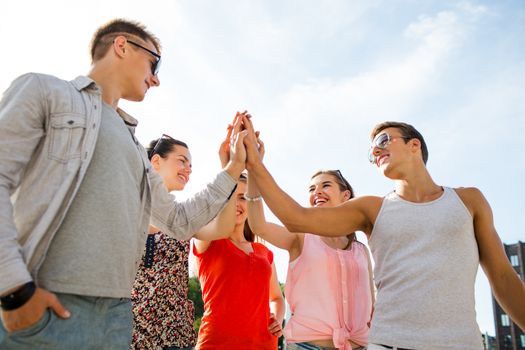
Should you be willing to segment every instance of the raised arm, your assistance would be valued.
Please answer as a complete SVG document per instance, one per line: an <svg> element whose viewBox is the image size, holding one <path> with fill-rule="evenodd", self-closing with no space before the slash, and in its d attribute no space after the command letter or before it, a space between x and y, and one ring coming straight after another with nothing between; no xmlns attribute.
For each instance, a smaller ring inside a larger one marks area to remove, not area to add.
<svg viewBox="0 0 525 350"><path fill-rule="evenodd" d="M198 193L191 198L183 202L174 202L174 196L168 194L159 175L154 172L150 172L150 183L152 188L152 192L154 197L152 201L152 215L151 220L152 224L171 236L178 239L188 239L196 232L198 232L216 216L223 208L232 195L236 187L237 181L244 167L246 154L243 142L246 132L237 132L234 136L233 145L230 150L231 158L224 168L224 171L219 174L213 182L208 185L206 189ZM240 125L236 125L235 128L240 129Z"/></svg>
<svg viewBox="0 0 525 350"><path fill-rule="evenodd" d="M293 260L300 255L304 235L290 232L283 226L267 222L264 213L261 195L256 183L248 177L247 195L248 207L248 220L250 227L254 233L278 248L284 249L288 251L290 255L290 260ZM262 159L264 155L264 144L260 138L257 138L259 157Z"/></svg>
<svg viewBox="0 0 525 350"><path fill-rule="evenodd" d="M235 200L232 196L226 205L217 216L209 223L192 236L200 241L209 241L226 238L232 231L235 225ZM226 167L230 161L230 153L231 143L230 141L235 123L239 117L239 113L237 113L234 120L233 124L229 124L227 128L227 133L225 138L220 145L218 153L222 169ZM209 244L202 242L196 244L199 251L202 250L206 250ZM240 128L240 123L237 127Z"/></svg>
<svg viewBox="0 0 525 350"><path fill-rule="evenodd" d="M244 121L248 134L245 140L247 155L247 166L251 179L255 181L266 203L270 209L279 219L290 232L307 232L324 236L340 236L345 235L349 232L362 231L369 234L373 223L371 219L373 212L378 210L382 200L378 197L362 197L350 200L337 207L325 208L319 207L306 208L302 207L281 189L277 184L260 159L257 146L257 139L250 120L245 117Z"/></svg>
<svg viewBox="0 0 525 350"><path fill-rule="evenodd" d="M489 204L481 192L475 188L463 188L457 190L458 194L470 210L473 215L475 233L479 251L480 263L490 283L493 293L499 304L515 323L523 330L525 330L525 286L516 273L510 263L506 255L500 239L494 226L493 219L493 214Z"/></svg>

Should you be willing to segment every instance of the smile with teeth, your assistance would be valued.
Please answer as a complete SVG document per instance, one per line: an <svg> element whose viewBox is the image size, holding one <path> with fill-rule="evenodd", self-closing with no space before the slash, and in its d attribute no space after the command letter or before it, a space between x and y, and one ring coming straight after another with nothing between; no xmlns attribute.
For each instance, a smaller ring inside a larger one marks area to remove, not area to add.
<svg viewBox="0 0 525 350"><path fill-rule="evenodd" d="M318 197L320 198L315 198L314 201L314 206L318 206L317 205L326 203L328 200L324 198L322 198Z"/></svg>
<svg viewBox="0 0 525 350"><path fill-rule="evenodd" d="M184 175L180 174L178 176L182 181L186 183L188 181L188 177Z"/></svg>
<svg viewBox="0 0 525 350"><path fill-rule="evenodd" d="M385 159L389 158L389 156L385 154L384 155L378 156L376 159L376 163L379 167L382 164Z"/></svg>

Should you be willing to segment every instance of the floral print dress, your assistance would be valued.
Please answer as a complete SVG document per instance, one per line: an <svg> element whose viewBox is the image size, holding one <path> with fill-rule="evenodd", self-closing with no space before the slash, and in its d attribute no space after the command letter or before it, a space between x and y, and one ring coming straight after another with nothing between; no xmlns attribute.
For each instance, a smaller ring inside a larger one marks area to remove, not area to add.
<svg viewBox="0 0 525 350"><path fill-rule="evenodd" d="M188 269L189 241L178 241L160 232L148 235L145 254L140 264L134 284L131 297L133 308L133 326L132 349L162 349L166 347L191 347L195 345L197 337L193 327L194 317L194 306L192 301L188 299L188 286L189 278Z"/></svg>

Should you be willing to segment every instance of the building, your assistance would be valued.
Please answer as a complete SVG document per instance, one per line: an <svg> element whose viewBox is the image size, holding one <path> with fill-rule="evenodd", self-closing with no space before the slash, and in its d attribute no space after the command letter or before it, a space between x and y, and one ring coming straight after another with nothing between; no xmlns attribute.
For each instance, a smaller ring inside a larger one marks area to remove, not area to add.
<svg viewBox="0 0 525 350"><path fill-rule="evenodd" d="M493 308L495 323L497 349L502 350L525 350L525 333L521 331L519 327L512 322L509 317L501 308L493 296ZM519 241L518 243L509 245L504 244L505 251L513 267L522 280L525 280L525 243Z"/></svg>

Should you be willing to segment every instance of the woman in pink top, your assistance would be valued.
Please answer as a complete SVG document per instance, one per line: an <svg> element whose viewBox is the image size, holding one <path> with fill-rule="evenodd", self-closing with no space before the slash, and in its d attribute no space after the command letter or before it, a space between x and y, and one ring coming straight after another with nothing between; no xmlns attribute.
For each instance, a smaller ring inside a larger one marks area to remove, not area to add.
<svg viewBox="0 0 525 350"><path fill-rule="evenodd" d="M370 258L367 247L356 240L354 232L346 236L331 238L304 233L292 233L282 226L266 222L261 201L253 200L249 202L249 223L255 233L272 244L289 252L290 260L285 290L285 295L293 314L283 330L289 349L361 349L368 344L369 323L371 318L374 296ZM331 207L336 206L354 197L353 188L337 169L316 172L311 179L309 189L311 206L322 207ZM247 197L259 199L260 194L255 184L249 181Z"/></svg>

